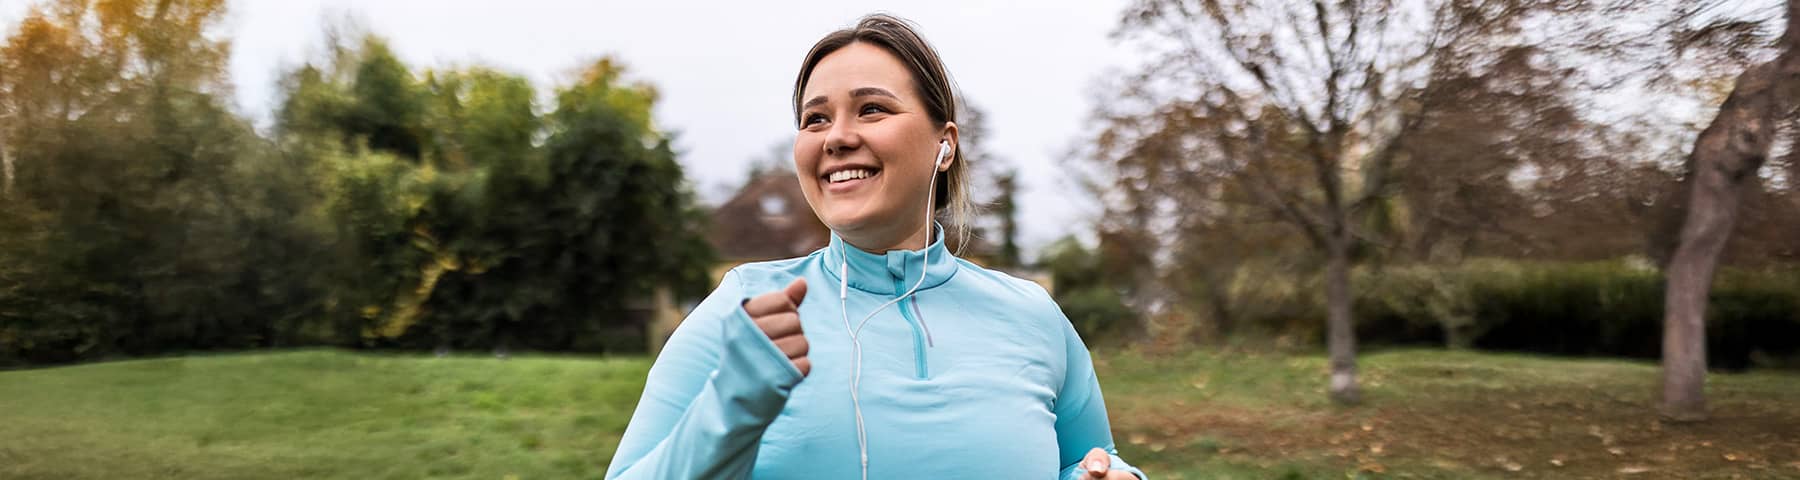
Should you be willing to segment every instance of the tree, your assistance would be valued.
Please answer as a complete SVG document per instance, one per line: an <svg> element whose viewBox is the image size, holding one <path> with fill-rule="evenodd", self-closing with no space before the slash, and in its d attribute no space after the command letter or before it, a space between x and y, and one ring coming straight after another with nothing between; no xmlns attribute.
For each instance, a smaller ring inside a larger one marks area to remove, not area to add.
<svg viewBox="0 0 1800 480"><path fill-rule="evenodd" d="M1091 342L1130 327L1130 313L1123 303L1113 279L1109 279L1104 256L1085 247L1074 237L1068 236L1046 246L1037 264L1050 273L1056 301L1080 335Z"/></svg>
<svg viewBox="0 0 1800 480"><path fill-rule="evenodd" d="M992 203L992 214L998 218L1001 242L999 249L996 267L1018 267L1022 261L1018 241L1018 213L1017 209L1018 187L1018 176L1016 170L1009 169L994 177L995 190Z"/></svg>
<svg viewBox="0 0 1800 480"><path fill-rule="evenodd" d="M9 237L0 248L0 289L12 292L0 307L0 336L15 340L0 346L0 360L59 361L199 348L239 348L267 344L279 335L268 326L309 316L294 306L308 303L306 260L312 253L285 200L303 186L229 105L225 68L229 44L214 32L225 16L224 1L56 0L34 6L0 51L0 138L16 175L0 223Z"/></svg>
<svg viewBox="0 0 1800 480"><path fill-rule="evenodd" d="M624 68L608 58L589 65L574 84L558 89L553 111L539 115L531 82L520 76L479 66L429 71L417 76L377 38L369 35L344 48L344 37L333 35L332 58L296 69L289 77L279 125L285 148L319 167L344 262L330 269L341 282L328 304L347 306L334 312L345 335L373 346L604 351L644 345L626 314L629 303L665 286L690 296L710 287L705 276L711 253L701 236L704 217L695 207L669 138L651 122L656 93L650 84L625 81Z"/></svg>
<svg viewBox="0 0 1800 480"><path fill-rule="evenodd" d="M379 36L363 33L358 38L330 31L326 50L331 54L321 62L304 64L285 76L275 135L284 155L306 170L319 194L314 198L330 251L317 265L331 286L320 299L334 339L347 345L377 344L402 333L418 322L424 297L428 296L435 278L431 273L439 258L433 230L424 212L441 209L429 204L470 174L467 168L440 168L444 155L425 158L425 101L429 93Z"/></svg>
<svg viewBox="0 0 1800 480"><path fill-rule="evenodd" d="M1661 415L1672 420L1692 421L1706 418L1704 386L1706 372L1705 321L1707 298L1718 261L1733 230L1746 181L1755 177L1768 156L1783 120L1790 117L1800 101L1800 1L1788 0L1786 7L1786 32L1779 42L1780 54L1773 60L1753 66L1738 76L1734 87L1710 125L1700 133L1689 156L1685 216L1679 231L1679 240L1666 270Z"/></svg>
<svg viewBox="0 0 1800 480"><path fill-rule="evenodd" d="M1127 9L1117 35L1167 44L1125 89L1125 95L1142 101L1122 102L1103 115L1114 125L1097 138L1096 157L1109 164L1128 157L1155 158L1117 171L1116 184L1144 184L1157 177L1187 177L1193 186L1185 198L1120 196L1118 229L1172 233L1182 228L1161 219L1181 217L1176 211L1215 213L1239 210L1244 203L1261 212L1246 212L1293 227L1323 263L1331 398L1340 403L1358 402L1350 272L1355 256L1380 233L1365 223L1388 204L1405 140L1415 135L1426 113L1421 98L1450 52L1461 49L1486 59L1495 56L1493 39L1520 32L1523 19L1555 2L1490 1L1480 2L1403 1L1293 2L1241 0L1142 0ZM1229 186L1197 180L1221 175L1240 179ZM1152 241L1138 247L1153 253L1169 247ZM1164 235L1150 234L1136 237L1153 240Z"/></svg>
<svg viewBox="0 0 1800 480"><path fill-rule="evenodd" d="M626 81L624 67L611 58L604 58L585 67L576 82L557 91L556 108L544 119L549 131L542 150L551 180L545 188L520 202L520 220L547 228L530 245L543 250L521 257L520 273L529 273L536 288L560 291L560 299L544 306L543 314L567 318L580 328L643 327L616 324L627 299L647 296L660 287L669 286L686 297L710 288L708 269L713 253L703 237L706 215L694 205L693 197L671 147L671 138L656 128L650 117L658 95L652 85ZM636 336L610 340L635 347L645 344Z"/></svg>

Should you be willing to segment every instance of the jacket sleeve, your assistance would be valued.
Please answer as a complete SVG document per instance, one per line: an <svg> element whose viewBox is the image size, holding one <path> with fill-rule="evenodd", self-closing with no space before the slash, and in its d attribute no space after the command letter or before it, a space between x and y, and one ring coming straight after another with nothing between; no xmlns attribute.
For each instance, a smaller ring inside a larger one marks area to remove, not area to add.
<svg viewBox="0 0 1800 480"><path fill-rule="evenodd" d="M1080 463L1092 448L1103 448L1111 458L1110 470L1129 472L1140 479L1147 480L1147 476L1140 470L1130 465L1118 456L1112 436L1108 416L1089 352L1065 315L1057 307L1056 314L1064 330L1067 357L1066 374L1055 404L1055 427L1058 440L1062 480L1088 479L1086 467Z"/></svg>
<svg viewBox="0 0 1800 480"><path fill-rule="evenodd" d="M742 309L745 294L735 269L724 276L719 287L701 302L675 330L649 372L645 388L607 471L606 479L747 478L753 468L761 435L782 410L793 387L802 379L802 375Z"/></svg>

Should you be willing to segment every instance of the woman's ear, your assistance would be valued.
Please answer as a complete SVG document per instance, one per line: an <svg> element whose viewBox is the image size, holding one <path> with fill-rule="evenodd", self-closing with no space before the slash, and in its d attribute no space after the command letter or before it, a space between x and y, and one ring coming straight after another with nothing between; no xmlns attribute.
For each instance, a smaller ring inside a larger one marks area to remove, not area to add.
<svg viewBox="0 0 1800 480"><path fill-rule="evenodd" d="M940 160L939 164L934 166L939 172L946 171L951 167L960 156L960 141L958 128L954 122L945 122L944 127L940 134L940 142L947 142L950 147L950 158L946 159Z"/></svg>

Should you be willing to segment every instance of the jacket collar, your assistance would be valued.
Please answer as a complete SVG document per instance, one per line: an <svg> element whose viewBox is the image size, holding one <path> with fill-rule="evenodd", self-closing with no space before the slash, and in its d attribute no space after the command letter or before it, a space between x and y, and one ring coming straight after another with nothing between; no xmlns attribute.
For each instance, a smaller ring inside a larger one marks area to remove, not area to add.
<svg viewBox="0 0 1800 480"><path fill-rule="evenodd" d="M924 282L919 287L920 291L943 284L955 274L958 268L957 262L945 246L944 234L940 224L934 228L936 241L921 250L890 250L882 254L873 254L854 247L841 239L835 232L831 232L829 244L824 248L825 268L832 280L842 282L840 271L844 259L848 257L848 274L850 287L870 293L890 296L904 293L920 280L920 275L924 275ZM924 268L921 272L921 264L928 261Z"/></svg>

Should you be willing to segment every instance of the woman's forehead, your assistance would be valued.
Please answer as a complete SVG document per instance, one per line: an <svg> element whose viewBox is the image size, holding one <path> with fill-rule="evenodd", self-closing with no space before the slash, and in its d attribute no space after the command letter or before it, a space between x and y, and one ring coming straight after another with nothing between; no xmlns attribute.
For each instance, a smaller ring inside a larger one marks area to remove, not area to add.
<svg viewBox="0 0 1800 480"><path fill-rule="evenodd" d="M913 88L911 74L898 57L878 46L857 41L825 56L816 64L811 72L802 96L804 103L813 104L816 97L825 97L830 100L851 96L855 93L865 93L871 88L884 90L904 101L912 101Z"/></svg>

